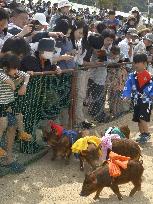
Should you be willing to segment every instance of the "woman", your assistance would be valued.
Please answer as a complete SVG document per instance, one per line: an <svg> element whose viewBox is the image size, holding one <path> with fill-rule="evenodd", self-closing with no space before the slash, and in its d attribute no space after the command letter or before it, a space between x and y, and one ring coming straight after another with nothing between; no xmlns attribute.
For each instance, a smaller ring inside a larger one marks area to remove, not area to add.
<svg viewBox="0 0 153 204"><path fill-rule="evenodd" d="M56 56L54 58L54 62L57 62L60 68L63 69L70 69L75 68L75 66L74 57L72 56L73 52L73 45L70 39L70 35L72 31L72 26L67 19L61 19L55 26L53 31L56 32L62 32L65 36L64 38L60 38L56 39Z"/></svg>

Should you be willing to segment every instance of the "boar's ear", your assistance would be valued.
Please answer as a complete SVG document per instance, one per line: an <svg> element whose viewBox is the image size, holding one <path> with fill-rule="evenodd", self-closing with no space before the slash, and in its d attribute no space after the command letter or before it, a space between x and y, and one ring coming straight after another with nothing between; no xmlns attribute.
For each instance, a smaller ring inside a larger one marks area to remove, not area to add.
<svg viewBox="0 0 153 204"><path fill-rule="evenodd" d="M96 175L92 172L90 175L90 179L92 182L92 183L96 184L97 183L97 179Z"/></svg>
<svg viewBox="0 0 153 204"><path fill-rule="evenodd" d="M85 177L86 181L92 182L92 183L96 184L97 183L97 179L95 174L93 172L89 172L85 174Z"/></svg>
<svg viewBox="0 0 153 204"><path fill-rule="evenodd" d="M83 150L81 153L83 156L87 154L88 152L88 150Z"/></svg>

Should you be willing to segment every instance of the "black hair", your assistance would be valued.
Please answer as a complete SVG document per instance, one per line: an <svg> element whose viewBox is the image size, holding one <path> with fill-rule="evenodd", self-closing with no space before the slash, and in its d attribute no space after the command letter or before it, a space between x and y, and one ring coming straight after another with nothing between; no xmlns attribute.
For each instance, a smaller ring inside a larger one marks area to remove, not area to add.
<svg viewBox="0 0 153 204"><path fill-rule="evenodd" d="M136 63L144 63L148 61L147 55L145 54L136 54L133 58L133 62Z"/></svg>
<svg viewBox="0 0 153 204"><path fill-rule="evenodd" d="M114 10L110 10L108 13L108 15L115 15L115 11Z"/></svg>
<svg viewBox="0 0 153 204"><path fill-rule="evenodd" d="M4 53L11 51L12 53L17 55L17 56L21 55L26 56L30 54L31 48L30 50L30 45L23 39L25 38L13 37L15 38L10 38L6 40L2 48L1 52Z"/></svg>
<svg viewBox="0 0 153 204"><path fill-rule="evenodd" d="M82 28L84 29L84 25L85 25L84 21L80 21L76 20L76 22L75 20L72 26L72 31L70 36L73 46L74 49L76 49L75 41L74 34L75 31Z"/></svg>
<svg viewBox="0 0 153 204"><path fill-rule="evenodd" d="M88 38L88 43L90 47L98 50L102 48L103 44L103 37L101 35L97 34L92 34L94 35L90 35Z"/></svg>
<svg viewBox="0 0 153 204"><path fill-rule="evenodd" d="M140 13L137 11L132 11L132 13L137 13L137 17L135 17L136 19L136 24L137 26L140 20Z"/></svg>
<svg viewBox="0 0 153 204"><path fill-rule="evenodd" d="M22 7L15 7L12 12L10 16L11 17L13 17L21 14L24 13L28 14L26 10Z"/></svg>
<svg viewBox="0 0 153 204"><path fill-rule="evenodd" d="M103 30L105 30L107 27L104 22L99 22L97 26L96 27L97 30L99 34L102 34Z"/></svg>
<svg viewBox="0 0 153 204"><path fill-rule="evenodd" d="M111 50L110 51L111 53L115 55L119 55L120 53L120 47L118 46L112 46Z"/></svg>
<svg viewBox="0 0 153 204"><path fill-rule="evenodd" d="M72 27L68 20L66 19L61 19L61 20L57 22L55 27L53 28L53 32L62 32L65 36L67 34L69 29L72 29Z"/></svg>
<svg viewBox="0 0 153 204"><path fill-rule="evenodd" d="M9 21L9 15L5 9L1 8L0 9L0 21L4 20L5 19Z"/></svg>
<svg viewBox="0 0 153 204"><path fill-rule="evenodd" d="M19 69L20 67L20 61L18 57L16 55L12 54L8 53L10 54L6 54L0 57L0 67L5 69L6 71L7 72L8 72L12 69Z"/></svg>
<svg viewBox="0 0 153 204"><path fill-rule="evenodd" d="M85 23L83 28L83 32L82 45L82 52L86 51L84 50L87 49L88 45L88 34L89 28L87 24Z"/></svg>
<svg viewBox="0 0 153 204"><path fill-rule="evenodd" d="M102 32L103 39L107 38L108 37L114 40L115 39L115 35L114 32L113 32L109 29L104 29Z"/></svg>

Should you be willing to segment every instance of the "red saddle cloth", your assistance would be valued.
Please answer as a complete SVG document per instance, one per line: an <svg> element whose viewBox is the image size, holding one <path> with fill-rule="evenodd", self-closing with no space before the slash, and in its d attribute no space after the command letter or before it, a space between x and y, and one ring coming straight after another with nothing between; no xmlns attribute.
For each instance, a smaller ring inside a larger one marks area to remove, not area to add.
<svg viewBox="0 0 153 204"><path fill-rule="evenodd" d="M61 126L51 121L50 120L49 124L51 128L51 129L55 129L56 131L56 135L59 137L61 137L63 133L64 128Z"/></svg>

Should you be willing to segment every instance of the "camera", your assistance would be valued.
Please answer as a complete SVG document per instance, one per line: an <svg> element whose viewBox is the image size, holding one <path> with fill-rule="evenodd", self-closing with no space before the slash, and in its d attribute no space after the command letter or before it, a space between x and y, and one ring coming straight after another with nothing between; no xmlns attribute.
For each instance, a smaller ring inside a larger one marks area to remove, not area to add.
<svg viewBox="0 0 153 204"><path fill-rule="evenodd" d="M38 31L38 28L40 24L38 20L33 20L28 24L30 24L32 28L31 32L24 36L25 37L27 37L31 35L34 31Z"/></svg>

